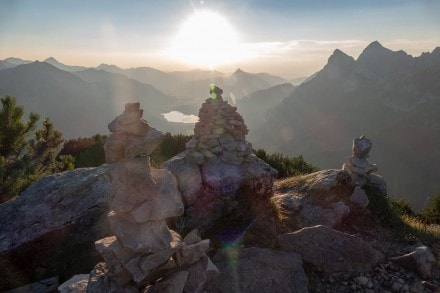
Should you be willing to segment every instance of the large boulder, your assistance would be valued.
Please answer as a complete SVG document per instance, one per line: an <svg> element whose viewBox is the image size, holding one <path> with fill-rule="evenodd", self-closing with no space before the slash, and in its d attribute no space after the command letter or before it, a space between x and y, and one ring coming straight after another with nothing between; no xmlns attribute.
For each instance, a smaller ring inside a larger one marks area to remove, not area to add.
<svg viewBox="0 0 440 293"><path fill-rule="evenodd" d="M288 190L279 190L271 199L279 217L293 231L309 226L324 225L332 228L342 223L345 218L349 215L352 204L349 199L351 188L347 183L348 174L340 170L331 169L316 172L302 177L299 181L304 185Z"/></svg>
<svg viewBox="0 0 440 293"><path fill-rule="evenodd" d="M56 174L48 176L35 183L25 190L18 198L0 205L0 213L2 217L0 224L0 273L2 277L0 283L0 291L56 275L63 281L73 275L91 270L96 262L101 259L94 249L94 242L98 239L111 235L106 215L108 214L111 197L111 165L104 165L97 168L85 168Z"/></svg>
<svg viewBox="0 0 440 293"><path fill-rule="evenodd" d="M430 249L426 246L422 246L412 249L409 253L399 256L391 258L392 261L402 267L412 270L416 271L421 277L426 278L430 278L432 274L433 267L436 263L436 259Z"/></svg>
<svg viewBox="0 0 440 293"><path fill-rule="evenodd" d="M214 262L220 271L220 275L205 286L208 292L252 292L256 293L261 292L308 292L308 279L303 269L302 264L301 256L295 253L281 251L277 251L261 248L246 248L242 249L236 248L231 248L224 251L214 258Z"/></svg>
<svg viewBox="0 0 440 293"><path fill-rule="evenodd" d="M295 232L279 235L279 243L284 251L295 252L300 254L304 262L313 266L318 270L326 273L347 272L363 272L370 271L376 265L384 260L384 255L371 247L361 239L351 235L338 231L325 226L319 225L312 227L307 227Z"/></svg>

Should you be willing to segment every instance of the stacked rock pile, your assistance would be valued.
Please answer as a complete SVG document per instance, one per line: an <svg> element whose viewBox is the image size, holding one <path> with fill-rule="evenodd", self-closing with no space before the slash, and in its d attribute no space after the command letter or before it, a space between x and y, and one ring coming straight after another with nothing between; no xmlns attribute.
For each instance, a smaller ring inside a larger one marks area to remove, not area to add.
<svg viewBox="0 0 440 293"><path fill-rule="evenodd" d="M205 235L209 235L210 231L220 219L229 219L232 226L236 222L244 223L252 222L261 210L266 210L266 205L270 205L269 199L274 181L277 176L277 171L252 153L252 146L245 138L248 130L241 115L237 112L237 108L230 105L221 96L223 91L211 83L210 96L202 105L199 111L199 122L195 124L194 136L186 145L186 150L164 163L161 167L168 169L177 177L179 186L185 205L185 215L179 219L178 226L184 228L197 228Z"/></svg>
<svg viewBox="0 0 440 293"><path fill-rule="evenodd" d="M352 155L346 159L346 161L343 165L342 169L348 172L351 176L352 182L357 185L362 186L367 182L367 177L374 172L379 171L376 165L370 163L367 159L372 146L371 140L362 135L362 136L353 140Z"/></svg>
<svg viewBox="0 0 440 293"><path fill-rule="evenodd" d="M241 115L237 112L237 108L232 106L226 101L224 101L219 93L216 98L208 98L199 111L199 122L195 123L194 136L186 145L188 152L187 159L201 166L205 161L216 163L223 162L229 164L238 165L244 162L251 162L255 160L252 155L252 147L250 143L245 141L245 137L248 133L248 129Z"/></svg>
<svg viewBox="0 0 440 293"><path fill-rule="evenodd" d="M147 157L135 157L140 154L149 155L157 146L163 138L162 133L148 126L147 121L141 120L142 112L138 103L126 105L125 112L108 125L112 133L106 142L105 150L107 162L116 162L112 185L114 197L111 203L111 211L108 215L111 231L115 234L95 242L95 246L106 262L96 266L89 279L88 292L139 292L139 288L147 292L161 292L173 288L180 292L184 289L188 292L197 292L204 283L217 275L218 271L206 255L210 241L201 239L195 230L188 234L183 240L178 233L169 229L166 223L167 218L181 216L184 211L181 195L177 187L177 181L170 171L162 169L151 169Z"/></svg>

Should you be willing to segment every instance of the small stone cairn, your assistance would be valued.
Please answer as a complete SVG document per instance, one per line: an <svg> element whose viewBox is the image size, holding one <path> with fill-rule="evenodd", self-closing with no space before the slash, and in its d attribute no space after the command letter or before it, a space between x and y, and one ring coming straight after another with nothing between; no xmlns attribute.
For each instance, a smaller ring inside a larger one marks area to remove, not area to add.
<svg viewBox="0 0 440 293"><path fill-rule="evenodd" d="M351 175L351 179L354 184L361 186L365 185L367 181L367 177L374 172L379 171L376 165L370 163L367 159L372 146L371 140L362 135L362 136L353 140L352 155L346 159L346 161L343 165L341 169L347 171Z"/></svg>
<svg viewBox="0 0 440 293"><path fill-rule="evenodd" d="M111 133L105 144L106 159L108 163L115 163L112 181L114 197L111 203L111 211L108 215L110 227L114 235L95 242L96 248L106 262L97 265L89 277L88 292L141 292L190 292L200 292L204 284L219 273L205 253L209 250L209 239L203 240L198 236L197 229L190 232L183 240L178 233L168 228L166 219L183 215L184 207L175 177L168 170L151 168L147 157L163 139L163 134L151 127L143 119L139 103L130 103L125 105L125 111L108 125Z"/></svg>
<svg viewBox="0 0 440 293"><path fill-rule="evenodd" d="M253 162L252 147L250 143L245 141L245 137L249 131L245 124L242 116L237 112L237 108L230 105L220 96L223 92L220 88L216 87L211 90L211 97L205 101L199 111L199 122L195 123L194 136L186 145L188 152L187 159L198 165L202 165L205 161L216 163L222 162L234 165L239 165L243 162Z"/></svg>
<svg viewBox="0 0 440 293"><path fill-rule="evenodd" d="M364 209L368 206L369 202L368 196L362 187L367 184L375 187L382 191L385 195L387 193L386 188L386 183L382 177L373 173L379 171L376 165L370 163L367 159L372 146L372 141L363 135L353 140L352 155L348 157L342 167L342 170L348 172L351 178L351 182L354 186L354 190L350 197L350 201L355 203Z"/></svg>

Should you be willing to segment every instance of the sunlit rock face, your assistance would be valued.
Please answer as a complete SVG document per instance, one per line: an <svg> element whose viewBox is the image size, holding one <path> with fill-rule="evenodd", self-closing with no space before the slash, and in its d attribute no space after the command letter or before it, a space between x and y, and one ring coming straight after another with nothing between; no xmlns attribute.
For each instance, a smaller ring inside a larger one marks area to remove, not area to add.
<svg viewBox="0 0 440 293"><path fill-rule="evenodd" d="M192 242L186 244L178 233L169 229L166 220L170 218L181 216L185 210L175 176L169 170L161 169L154 169L150 167L148 155L162 142L163 134L152 128L142 118L142 111L139 107L139 103L125 104L125 111L108 125L112 133L107 140L105 146L107 162L114 163L113 173L111 210L108 215L108 220L113 236L107 237L95 242L96 248L104 259L106 263L99 263L95 268L90 277L89 288L103 292L104 289L116 292L121 288L125 290L136 290L150 286L159 286L157 281L168 277L175 282L179 281L179 288L186 287L187 279L192 276L189 267L198 262L203 263L207 262L205 253L209 248L210 240L202 240L194 236L198 231L193 232ZM213 271L210 275L215 276L216 266L202 266L194 273L201 274L208 270Z"/></svg>
<svg viewBox="0 0 440 293"><path fill-rule="evenodd" d="M180 222L183 227L191 228L195 227L200 229L204 232L209 231L218 220L227 218L227 214L242 215L243 219L251 221L256 212L252 208L267 200L271 193L273 183L278 172L252 154L252 146L246 139L248 129L241 115L237 112L237 108L232 106L221 97L221 88L213 91L213 96L205 101L199 111L199 122L195 124L194 136L186 145L186 151L172 158L161 166L168 169L177 177L179 189L182 193L185 205L186 211Z"/></svg>

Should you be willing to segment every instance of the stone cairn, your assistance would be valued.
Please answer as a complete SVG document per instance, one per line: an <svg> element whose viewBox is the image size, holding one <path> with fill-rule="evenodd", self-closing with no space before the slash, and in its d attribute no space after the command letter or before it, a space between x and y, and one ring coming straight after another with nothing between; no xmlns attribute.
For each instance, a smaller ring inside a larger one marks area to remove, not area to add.
<svg viewBox="0 0 440 293"><path fill-rule="evenodd" d="M223 91L216 86L211 92L211 98L208 98L199 111L199 122L195 123L194 136L186 145L188 152L187 159L201 166L205 161L216 163L223 162L228 164L239 165L243 162L251 162L255 160L252 155L252 147L250 143L245 141L245 137L248 133L248 129L241 115L237 112L237 108L230 105L224 100L221 95Z"/></svg>
<svg viewBox="0 0 440 293"><path fill-rule="evenodd" d="M199 120L194 127L194 136L186 145L186 150L162 164L162 168L170 170L178 179L179 189L183 197L185 205L185 213L176 225L183 228L198 228L203 235L210 235L212 228L222 221L222 226L226 219L240 218L235 222L243 222L252 221L256 217L269 201L274 181L277 176L277 171L252 153L252 146L245 138L248 130L241 115L237 112L237 108L230 105L221 96L223 91L211 83L210 97L202 105L199 111Z"/></svg>
<svg viewBox="0 0 440 293"><path fill-rule="evenodd" d="M91 273L88 286L88 292L141 292L197 292L201 291L205 282L216 276L219 272L206 255L209 248L210 239L202 240L198 235L197 229L190 232L183 240L178 233L167 228L166 218L181 216L184 211L181 195L177 187L177 181L170 171L162 169L151 169L148 156L159 144L163 138L163 134L150 126L143 119L139 103L127 103L124 112L108 125L112 133L106 141L105 146L106 159L108 163L115 163L112 178L113 191L114 195L108 216L110 227L114 235L95 242L96 250L104 257L105 263L99 263Z"/></svg>
<svg viewBox="0 0 440 293"><path fill-rule="evenodd" d="M386 188L386 184L382 177L373 173L379 171L376 165L370 163L367 159L372 146L371 140L362 135L362 136L353 140L352 155L348 157L342 167L342 170L347 171L351 178L351 183L355 186L353 192L350 197L350 201L354 202L364 209L370 203L366 192L361 188L368 183L370 185L378 188L385 194L387 193Z"/></svg>
<svg viewBox="0 0 440 293"><path fill-rule="evenodd" d="M372 142L363 135L362 136L353 140L352 155L346 159L346 161L343 165L341 169L347 171L351 175L351 179L354 184L361 186L365 185L367 181L367 177L374 172L379 171L376 165L371 163L366 159L369 157L369 153L372 147Z"/></svg>

